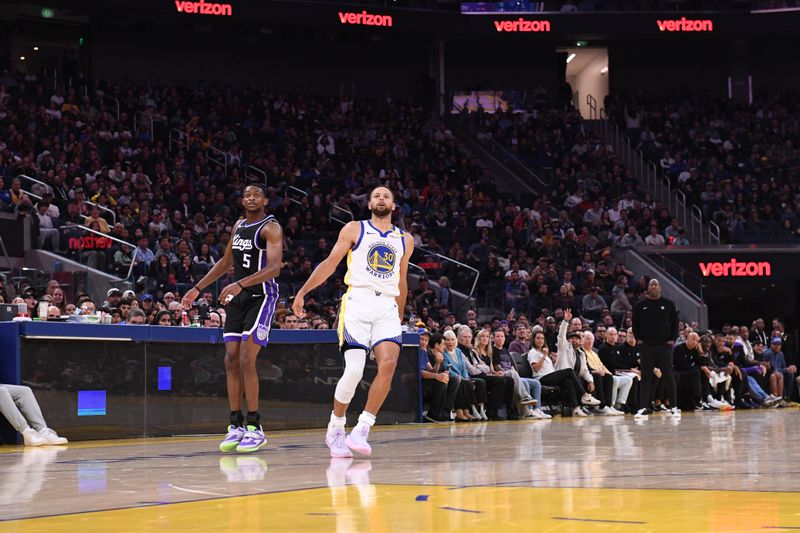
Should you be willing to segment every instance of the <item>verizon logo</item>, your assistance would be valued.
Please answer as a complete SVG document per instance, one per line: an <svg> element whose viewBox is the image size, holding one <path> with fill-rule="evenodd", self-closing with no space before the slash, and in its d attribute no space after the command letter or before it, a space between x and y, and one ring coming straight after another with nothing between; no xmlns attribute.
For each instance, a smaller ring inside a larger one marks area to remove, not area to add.
<svg viewBox="0 0 800 533"><path fill-rule="evenodd" d="M391 15L385 15L371 14L363 10L361 13L351 12L338 12L339 19L342 24L347 24L384 27L393 27L393 20Z"/></svg>
<svg viewBox="0 0 800 533"><path fill-rule="evenodd" d="M222 16L232 16L232 4L205 2L205 0L196 1L180 0L175 0L175 4L176 10L180 13Z"/></svg>
<svg viewBox="0 0 800 533"><path fill-rule="evenodd" d="M704 277L764 277L771 276L771 264L768 262L742 262L738 261L733 257L729 262L712 262L706 263L700 262L699 267L701 272Z"/></svg>
<svg viewBox="0 0 800 533"><path fill-rule="evenodd" d="M546 20L527 20L520 18L517 20L506 20L502 21L494 20L494 25L497 32L550 32L551 28L550 21Z"/></svg>
<svg viewBox="0 0 800 533"><path fill-rule="evenodd" d="M657 20L658 29L662 32L713 32L713 21L708 19L688 19L684 16L679 19L665 20Z"/></svg>

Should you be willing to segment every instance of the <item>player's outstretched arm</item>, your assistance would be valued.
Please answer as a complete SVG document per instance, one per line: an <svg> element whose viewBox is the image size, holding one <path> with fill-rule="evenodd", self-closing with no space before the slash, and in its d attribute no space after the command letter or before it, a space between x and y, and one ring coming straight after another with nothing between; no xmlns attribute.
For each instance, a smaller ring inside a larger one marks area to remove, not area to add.
<svg viewBox="0 0 800 533"><path fill-rule="evenodd" d="M228 285L221 291L219 299L223 304L227 303L229 297L234 297L240 293L244 288L256 285L277 277L280 273L283 256L283 234L281 226L276 222L271 222L264 225L260 231L260 236L267 244L266 250L267 254L267 265L258 271L235 282Z"/></svg>
<svg viewBox="0 0 800 533"><path fill-rule="evenodd" d="M401 322L403 320L408 289L408 278L407 280L409 262L414 250L414 239L408 234L404 234L403 237L405 244L405 252L401 260L400 266L399 287L399 294L396 298L396 302L398 307L398 311Z"/></svg>
<svg viewBox="0 0 800 533"><path fill-rule="evenodd" d="M209 285L224 275L227 271L232 266L233 262L232 248L233 238L238 222L234 227L222 258L218 261L200 281L196 283L194 287L187 291L182 300L183 307L188 310L199 295L201 290Z"/></svg>
<svg viewBox="0 0 800 533"><path fill-rule="evenodd" d="M292 307L293 313L301 318L304 314L303 308L305 295L323 283L335 272L336 268L341 261L357 242L360 235L361 227L360 223L356 221L351 221L344 226L340 232L337 240L328 257L317 266L303 286L296 295Z"/></svg>

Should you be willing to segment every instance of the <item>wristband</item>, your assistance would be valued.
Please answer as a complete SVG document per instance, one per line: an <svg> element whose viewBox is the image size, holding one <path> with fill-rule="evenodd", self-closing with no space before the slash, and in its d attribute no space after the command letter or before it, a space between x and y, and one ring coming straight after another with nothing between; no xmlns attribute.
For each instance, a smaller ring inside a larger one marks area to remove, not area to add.
<svg viewBox="0 0 800 533"><path fill-rule="evenodd" d="M242 282L238 281L236 283L240 288L242 291L244 288L244 286L240 283Z"/></svg>

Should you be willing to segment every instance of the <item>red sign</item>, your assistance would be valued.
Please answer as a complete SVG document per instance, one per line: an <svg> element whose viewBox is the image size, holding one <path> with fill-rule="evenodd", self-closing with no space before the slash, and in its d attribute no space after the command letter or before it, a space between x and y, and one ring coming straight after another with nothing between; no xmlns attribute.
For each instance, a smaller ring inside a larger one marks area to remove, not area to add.
<svg viewBox="0 0 800 533"><path fill-rule="evenodd" d="M204 0L197 1L183 0L175 0L175 5L176 9L179 13L192 14L223 16L232 16L232 5L228 4L208 2Z"/></svg>
<svg viewBox="0 0 800 533"><path fill-rule="evenodd" d="M713 276L714 277L764 277L771 276L771 264L768 262L742 262L738 261L733 257L729 262L719 262L699 263L701 274L705 277Z"/></svg>
<svg viewBox="0 0 800 533"><path fill-rule="evenodd" d="M90 235L89 236L77 237L73 237L69 238L68 245L69 249L76 250L110 249L112 245L112 239Z"/></svg>
<svg viewBox="0 0 800 533"><path fill-rule="evenodd" d="M392 27L393 23L392 16L388 15L371 14L364 10L360 13L350 12L338 12L339 19L342 24L348 24L369 26Z"/></svg>
<svg viewBox="0 0 800 533"><path fill-rule="evenodd" d="M520 17L518 20L494 20L494 25L497 32L551 32L550 20L526 20Z"/></svg>
<svg viewBox="0 0 800 533"><path fill-rule="evenodd" d="M713 32L713 21L708 19L688 19L684 16L679 19L666 20L657 20L657 26L661 32Z"/></svg>

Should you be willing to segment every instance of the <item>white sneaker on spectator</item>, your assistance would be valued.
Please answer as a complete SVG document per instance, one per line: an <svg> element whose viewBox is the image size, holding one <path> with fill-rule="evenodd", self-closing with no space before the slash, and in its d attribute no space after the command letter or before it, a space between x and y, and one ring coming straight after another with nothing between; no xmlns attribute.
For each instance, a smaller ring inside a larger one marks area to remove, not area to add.
<svg viewBox="0 0 800 533"><path fill-rule="evenodd" d="M667 414L672 418L675 419L680 419L682 415L680 409L676 407L673 407L673 408L669 410Z"/></svg>
<svg viewBox="0 0 800 533"><path fill-rule="evenodd" d="M577 407L573 409L572 414L574 417L585 417L589 416L579 407Z"/></svg>
<svg viewBox="0 0 800 533"><path fill-rule="evenodd" d="M551 419L552 417L544 412L537 408L532 411L532 414L533 418L538 419Z"/></svg>
<svg viewBox="0 0 800 533"><path fill-rule="evenodd" d="M595 406L600 405L601 402L590 394L589 393L585 393L582 397L580 402L584 405Z"/></svg>
<svg viewBox="0 0 800 533"><path fill-rule="evenodd" d="M43 446L48 444L47 440L42 436L34 429L30 427L22 431L23 441L25 446Z"/></svg>
<svg viewBox="0 0 800 533"><path fill-rule="evenodd" d="M38 432L41 437L50 445L64 445L68 444L68 440L64 437L60 437L55 431L50 428L43 428Z"/></svg>
<svg viewBox="0 0 800 533"><path fill-rule="evenodd" d="M481 404L480 407L480 411L479 416L481 420L488 421L489 419L485 409L485 405Z"/></svg>
<svg viewBox="0 0 800 533"><path fill-rule="evenodd" d="M482 417L477 408L475 407L477 406L472 405L470 414L477 419L481 421Z"/></svg>
<svg viewBox="0 0 800 533"><path fill-rule="evenodd" d="M624 416L625 414L624 412L613 407L609 407L607 408L612 416Z"/></svg>
<svg viewBox="0 0 800 533"><path fill-rule="evenodd" d="M710 395L707 398L707 404L711 406L712 408L716 409L720 409L727 404L725 404L725 403L718 400L717 400Z"/></svg>
<svg viewBox="0 0 800 533"><path fill-rule="evenodd" d="M638 410L634 416L634 419L640 420L643 419L647 419L649 415L649 414L653 414L651 410L647 408L643 408L639 410Z"/></svg>

